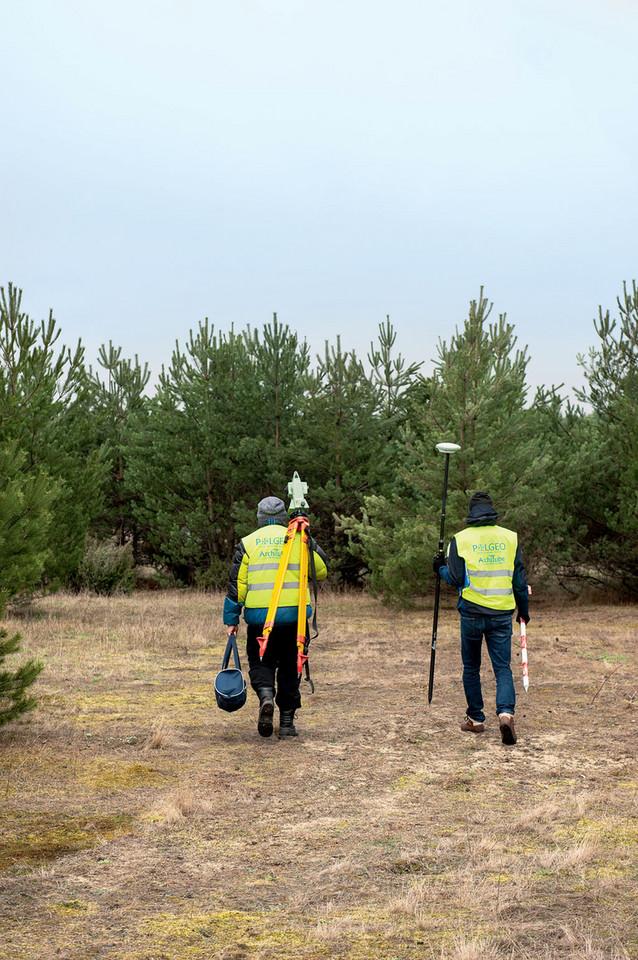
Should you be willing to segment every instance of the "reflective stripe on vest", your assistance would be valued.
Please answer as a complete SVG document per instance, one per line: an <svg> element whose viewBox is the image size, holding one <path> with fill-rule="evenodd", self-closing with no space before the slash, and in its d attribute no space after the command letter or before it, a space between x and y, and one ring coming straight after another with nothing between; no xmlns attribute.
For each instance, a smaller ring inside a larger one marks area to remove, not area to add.
<svg viewBox="0 0 638 960"><path fill-rule="evenodd" d="M247 588L247 592L258 590L265 590L272 591L275 586L274 580L273 582L253 584L248 583ZM298 582L290 582L288 583L284 581L282 585L282 590L298 589Z"/></svg>
<svg viewBox="0 0 638 960"><path fill-rule="evenodd" d="M495 610L511 610L515 605L512 583L518 540L516 533L505 528L497 526L467 527L455 536L458 555L464 559L466 570L466 583L460 592L464 599Z"/></svg>
<svg viewBox="0 0 638 960"><path fill-rule="evenodd" d="M247 556L247 581L245 603L246 608L268 608L275 581L274 573L278 570L280 558L283 550L286 533L286 528L279 525L269 525L243 538L242 542ZM297 534L282 587L281 606L297 606L299 601L299 582L301 539ZM307 595L307 603L311 602L309 589Z"/></svg>

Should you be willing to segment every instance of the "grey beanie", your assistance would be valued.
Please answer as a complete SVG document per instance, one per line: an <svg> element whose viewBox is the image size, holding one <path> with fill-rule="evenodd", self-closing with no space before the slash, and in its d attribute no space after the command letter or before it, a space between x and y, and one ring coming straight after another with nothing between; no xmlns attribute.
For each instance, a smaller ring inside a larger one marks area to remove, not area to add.
<svg viewBox="0 0 638 960"><path fill-rule="evenodd" d="M270 524L279 524L284 526L288 526L288 515L283 501L276 497L271 496L265 498L260 501L257 507L257 521L260 526L264 526Z"/></svg>

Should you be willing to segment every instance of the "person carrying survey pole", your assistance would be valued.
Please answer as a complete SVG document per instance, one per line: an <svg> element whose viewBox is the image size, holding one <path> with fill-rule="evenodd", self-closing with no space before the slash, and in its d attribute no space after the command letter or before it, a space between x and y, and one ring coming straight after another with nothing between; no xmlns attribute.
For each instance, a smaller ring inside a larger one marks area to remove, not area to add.
<svg viewBox="0 0 638 960"><path fill-rule="evenodd" d="M327 557L309 534L305 494L308 488L295 473L288 489L291 496L290 519L282 499L271 496L261 500L257 507L258 528L240 540L233 559L223 611L223 619L228 634L237 633L242 608L247 626L247 652L250 682L259 699L258 732L264 738L273 734L274 703L279 707L279 738L296 737L295 713L301 706L300 681L304 668L312 690L307 661L307 650L310 639L308 620L311 612L309 581L314 584L327 576Z"/></svg>
<svg viewBox="0 0 638 960"><path fill-rule="evenodd" d="M498 516L488 492L478 491L470 497L465 529L452 538L445 556L441 550L434 556L433 570L449 584L458 589L464 690L467 702L467 714L461 725L463 731L479 734L485 730L485 717L480 675L482 641L484 637L496 680L496 707L502 743L509 745L517 742L514 722L515 710L515 692L511 668L512 615L517 607L517 622L529 623L529 600L525 564L516 533L497 524Z"/></svg>

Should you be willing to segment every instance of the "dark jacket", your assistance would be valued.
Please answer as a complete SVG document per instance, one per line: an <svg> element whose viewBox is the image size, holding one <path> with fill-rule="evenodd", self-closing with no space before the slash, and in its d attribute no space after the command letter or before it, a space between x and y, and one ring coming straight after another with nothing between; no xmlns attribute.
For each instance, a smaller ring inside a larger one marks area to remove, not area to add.
<svg viewBox="0 0 638 960"><path fill-rule="evenodd" d="M512 587L519 616L527 619L529 615L529 600L525 565L521 548L519 543L516 550ZM461 592L466 584L466 572L464 559L458 555L455 536L449 544L445 565L439 569L440 576L449 584ZM497 524L498 516L492 505L487 503L477 503L472 508L466 520L467 526L488 526ZM457 607L460 613L488 616L506 615L514 612L514 608L510 611L498 611L464 599L460 594Z"/></svg>

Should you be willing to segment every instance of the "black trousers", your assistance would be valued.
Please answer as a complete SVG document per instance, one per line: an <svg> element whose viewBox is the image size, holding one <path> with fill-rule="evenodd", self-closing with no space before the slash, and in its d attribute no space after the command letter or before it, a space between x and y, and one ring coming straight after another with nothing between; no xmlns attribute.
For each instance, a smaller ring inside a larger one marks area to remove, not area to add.
<svg viewBox="0 0 638 960"><path fill-rule="evenodd" d="M261 687L276 688L276 702L280 710L300 709L301 699L299 688L300 679L297 672L297 623L274 626L270 634L263 660L259 659L259 645L256 638L262 635L263 627L248 624L246 650L249 666L249 675L252 687L256 690Z"/></svg>

